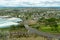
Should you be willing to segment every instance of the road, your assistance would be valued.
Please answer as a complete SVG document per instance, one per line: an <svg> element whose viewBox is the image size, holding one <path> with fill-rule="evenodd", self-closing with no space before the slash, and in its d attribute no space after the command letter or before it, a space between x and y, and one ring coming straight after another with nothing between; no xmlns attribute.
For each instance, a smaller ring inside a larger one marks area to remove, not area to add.
<svg viewBox="0 0 60 40"><path fill-rule="evenodd" d="M36 29L30 27L26 24L24 24L25 28L31 33L38 34L36 35L47 37L48 39L49 40L53 39L51 38L56 38L60 40L60 36L53 35L45 32L39 31Z"/></svg>

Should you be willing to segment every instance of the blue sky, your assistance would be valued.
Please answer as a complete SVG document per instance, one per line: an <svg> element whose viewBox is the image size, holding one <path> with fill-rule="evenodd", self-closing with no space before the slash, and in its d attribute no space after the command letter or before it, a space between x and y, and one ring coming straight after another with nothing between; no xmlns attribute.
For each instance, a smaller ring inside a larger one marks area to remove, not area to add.
<svg viewBox="0 0 60 40"><path fill-rule="evenodd" d="M60 0L0 0L0 7L60 7Z"/></svg>

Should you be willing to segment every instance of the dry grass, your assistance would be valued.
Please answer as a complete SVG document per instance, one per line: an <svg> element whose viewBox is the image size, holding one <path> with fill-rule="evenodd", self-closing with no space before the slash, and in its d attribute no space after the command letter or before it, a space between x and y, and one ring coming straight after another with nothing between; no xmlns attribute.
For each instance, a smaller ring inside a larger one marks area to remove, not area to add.
<svg viewBox="0 0 60 40"><path fill-rule="evenodd" d="M28 24L27 22L28 25L32 25L37 23L37 21L33 20L27 20Z"/></svg>
<svg viewBox="0 0 60 40"><path fill-rule="evenodd" d="M42 37L23 37L19 38L10 38L7 40L48 40L46 38ZM51 39L54 40L59 40L57 39Z"/></svg>
<svg viewBox="0 0 60 40"><path fill-rule="evenodd" d="M14 38L8 38L10 37L6 38L0 38L0 40L47 40L47 38L42 37L38 36L36 37L26 37ZM59 40L54 38L53 38L52 40Z"/></svg>
<svg viewBox="0 0 60 40"><path fill-rule="evenodd" d="M36 37L31 37L25 38L27 37L23 37L19 38L12 38L7 40L44 40L44 38L38 37L34 38Z"/></svg>

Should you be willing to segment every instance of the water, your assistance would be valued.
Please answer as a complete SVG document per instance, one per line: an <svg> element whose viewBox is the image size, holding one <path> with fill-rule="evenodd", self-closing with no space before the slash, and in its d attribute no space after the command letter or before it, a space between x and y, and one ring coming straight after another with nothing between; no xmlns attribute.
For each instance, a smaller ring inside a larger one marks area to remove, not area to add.
<svg viewBox="0 0 60 40"><path fill-rule="evenodd" d="M23 21L19 18L15 18L13 17L11 18L0 18L0 28L9 27L12 25L18 25L19 23L17 22Z"/></svg>

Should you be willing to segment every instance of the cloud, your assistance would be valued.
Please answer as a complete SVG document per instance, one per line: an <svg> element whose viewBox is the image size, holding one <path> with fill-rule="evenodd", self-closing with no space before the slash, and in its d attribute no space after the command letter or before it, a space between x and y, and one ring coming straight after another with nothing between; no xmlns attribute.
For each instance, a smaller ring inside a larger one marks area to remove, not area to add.
<svg viewBox="0 0 60 40"><path fill-rule="evenodd" d="M0 0L0 6L11 7L20 7L25 6L30 7L28 6L33 7L51 7L56 6L60 6L60 0L35 0L37 1L33 0Z"/></svg>

